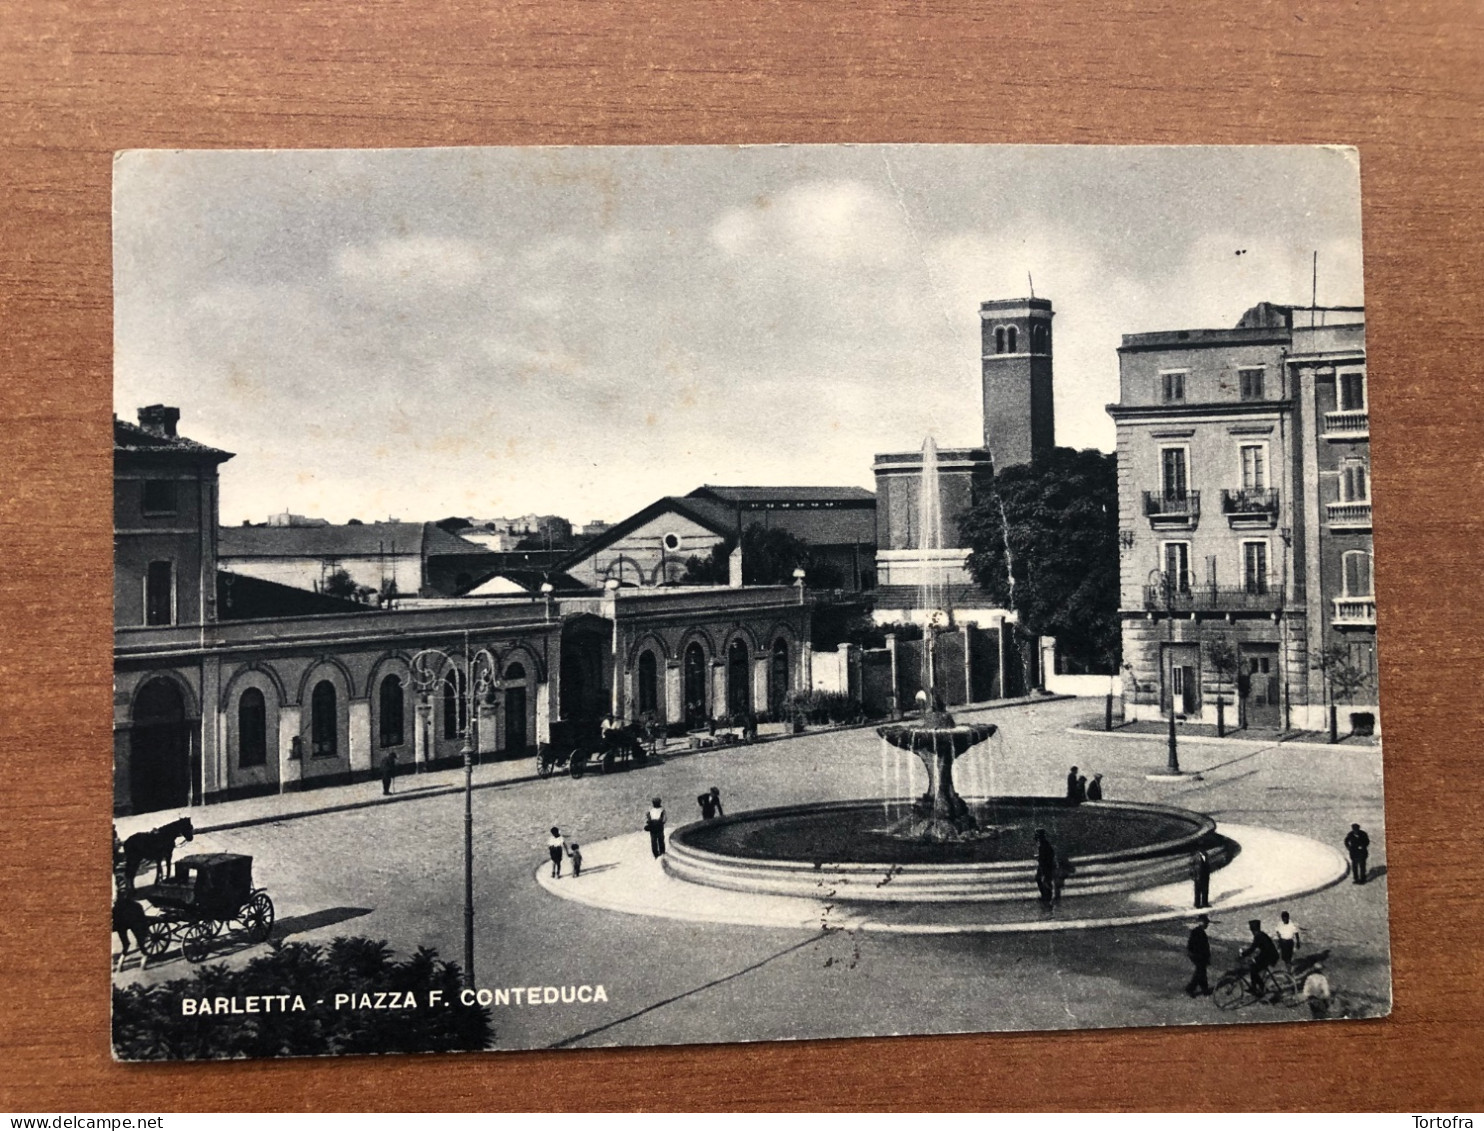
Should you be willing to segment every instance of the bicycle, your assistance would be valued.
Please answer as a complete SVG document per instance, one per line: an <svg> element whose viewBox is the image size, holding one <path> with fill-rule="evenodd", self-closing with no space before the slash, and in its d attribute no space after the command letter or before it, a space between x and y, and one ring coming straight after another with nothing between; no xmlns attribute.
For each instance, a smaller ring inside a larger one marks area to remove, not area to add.
<svg viewBox="0 0 1484 1131"><path fill-rule="evenodd" d="M1231 1010L1262 1000L1269 1003L1293 1005L1298 1001L1299 985L1290 970L1280 965L1269 967L1263 971L1261 984L1263 992L1259 995L1252 992L1250 966L1243 965L1229 971L1218 980L1212 991L1213 1000L1218 1009Z"/></svg>

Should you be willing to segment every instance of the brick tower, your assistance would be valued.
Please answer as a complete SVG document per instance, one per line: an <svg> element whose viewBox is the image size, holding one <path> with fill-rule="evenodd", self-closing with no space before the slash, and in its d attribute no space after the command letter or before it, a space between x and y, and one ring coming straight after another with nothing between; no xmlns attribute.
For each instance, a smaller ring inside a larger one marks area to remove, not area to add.
<svg viewBox="0 0 1484 1131"><path fill-rule="evenodd" d="M984 445L991 452L996 470L1031 462L1035 456L1049 452L1055 444L1051 321L1054 313L1049 299L1021 298L981 302Z"/></svg>

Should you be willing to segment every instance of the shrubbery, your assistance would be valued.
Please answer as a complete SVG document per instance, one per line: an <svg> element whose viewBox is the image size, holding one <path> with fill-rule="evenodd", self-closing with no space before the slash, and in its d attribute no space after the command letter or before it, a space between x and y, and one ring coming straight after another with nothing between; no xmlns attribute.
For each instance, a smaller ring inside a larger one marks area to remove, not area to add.
<svg viewBox="0 0 1484 1131"><path fill-rule="evenodd" d="M813 691L790 693L786 707L787 712L796 718L801 717L812 725L836 725L857 723L864 720L865 714L859 699L842 693Z"/></svg>
<svg viewBox="0 0 1484 1131"><path fill-rule="evenodd" d="M458 965L440 960L434 950L422 948L406 959L396 960L385 941L340 936L326 947L307 943L274 943L270 952L235 970L220 964L198 968L191 976L160 984L116 987L113 992L113 1039L115 1054L125 1060L199 1059L408 1052L475 1051L491 1047L495 1033L488 1008L459 1004L463 975ZM271 1012L184 1015L182 1001L225 998L242 1004L248 997L273 998ZM412 995L416 1008L334 1008L335 994L383 994L383 1004ZM305 1009L279 1011L280 995L299 996ZM432 990L442 991L440 1004L429 1005Z"/></svg>

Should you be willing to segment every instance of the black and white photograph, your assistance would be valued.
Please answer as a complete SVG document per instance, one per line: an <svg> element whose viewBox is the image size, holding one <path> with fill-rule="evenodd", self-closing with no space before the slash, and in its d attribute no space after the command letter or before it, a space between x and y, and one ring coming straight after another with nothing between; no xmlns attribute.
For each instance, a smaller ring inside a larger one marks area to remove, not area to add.
<svg viewBox="0 0 1484 1131"><path fill-rule="evenodd" d="M1181 1025L1341 1022L1392 1011L1358 153L1348 147L808 145L124 151L114 159L113 1056L128 1061L580 1048Z"/></svg>

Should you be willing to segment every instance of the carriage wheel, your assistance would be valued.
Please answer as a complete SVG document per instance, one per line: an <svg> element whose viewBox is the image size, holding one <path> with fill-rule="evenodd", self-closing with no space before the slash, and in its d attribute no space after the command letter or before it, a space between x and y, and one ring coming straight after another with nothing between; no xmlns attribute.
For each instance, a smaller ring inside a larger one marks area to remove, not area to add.
<svg viewBox="0 0 1484 1131"><path fill-rule="evenodd" d="M601 771L605 774L613 771L618 760L617 751L611 748L604 753L601 763Z"/></svg>
<svg viewBox="0 0 1484 1131"><path fill-rule="evenodd" d="M199 963L205 960L209 953L212 941L216 933L214 921L199 921L188 924L182 935L182 951L188 962Z"/></svg>
<svg viewBox="0 0 1484 1131"><path fill-rule="evenodd" d="M165 918L152 918L148 922L143 940L140 943L140 948L145 958L156 958L165 954L173 940L173 934L170 923Z"/></svg>
<svg viewBox="0 0 1484 1131"><path fill-rule="evenodd" d="M242 918L249 940L254 943L260 943L268 939L271 933L275 918L274 906L269 896L264 892L257 892L244 909Z"/></svg>
<svg viewBox="0 0 1484 1131"><path fill-rule="evenodd" d="M536 760L536 768L538 776L542 778L547 778L551 776L555 768L554 761L542 755L538 754Z"/></svg>
<svg viewBox="0 0 1484 1131"><path fill-rule="evenodd" d="M1246 1003L1250 998L1247 984L1242 976L1228 976L1218 981L1213 991L1213 1001L1219 1009L1227 1010L1234 1009Z"/></svg>
<svg viewBox="0 0 1484 1131"><path fill-rule="evenodd" d="M574 751L569 764L569 772L571 777L575 779L581 777L587 768L587 755Z"/></svg>

